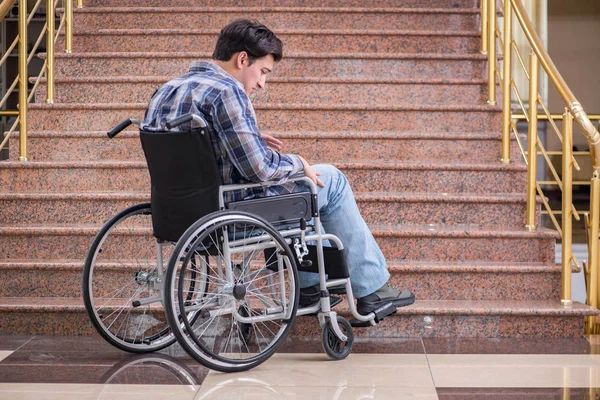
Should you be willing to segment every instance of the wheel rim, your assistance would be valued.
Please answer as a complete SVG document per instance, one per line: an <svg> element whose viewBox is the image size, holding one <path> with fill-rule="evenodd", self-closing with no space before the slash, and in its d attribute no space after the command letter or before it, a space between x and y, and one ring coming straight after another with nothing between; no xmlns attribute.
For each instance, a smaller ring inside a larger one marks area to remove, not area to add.
<svg viewBox="0 0 600 400"><path fill-rule="evenodd" d="M263 360L266 354L270 355L287 335L292 309L297 305L296 294L297 276L291 267L288 256L279 256L277 252L290 253L278 233L248 218L239 220L230 218L206 225L196 237L188 239L187 250L176 258L182 262L178 267L177 283L170 285L171 298L179 315L189 315L191 310L197 312L198 318L195 323L187 317L181 318L183 333L187 342L198 356L218 366L245 365ZM200 270L193 270L189 260L194 252L204 254L211 253L210 257L201 261L209 273L205 278ZM199 280L205 283L206 291L197 290L193 294L193 306L190 300L191 271L195 273ZM222 267L228 247L235 248L236 253L231 255L232 273L229 278ZM252 237L254 247L237 243L240 237ZM268 255L260 248L268 243L279 251ZM280 271L276 269L278 257L288 267ZM257 321L263 315L279 316L268 321ZM223 246L218 239L226 237L223 232L227 232L227 241L230 246ZM239 319L249 313L253 321L244 322ZM215 314L219 309L224 315ZM238 290L242 284L246 290ZM284 284L279 283L280 275Z"/></svg>
<svg viewBox="0 0 600 400"><path fill-rule="evenodd" d="M114 343L132 351L152 351L163 347L173 342L161 301L160 280L164 280L164 273L159 273L156 258L156 241L152 233L152 222L149 205L132 210L118 217L98 241L89 264L89 276L87 277L88 301L96 327ZM148 299L158 299L151 303L134 307L134 301L144 301ZM163 246L163 259L167 259L173 246Z"/></svg>

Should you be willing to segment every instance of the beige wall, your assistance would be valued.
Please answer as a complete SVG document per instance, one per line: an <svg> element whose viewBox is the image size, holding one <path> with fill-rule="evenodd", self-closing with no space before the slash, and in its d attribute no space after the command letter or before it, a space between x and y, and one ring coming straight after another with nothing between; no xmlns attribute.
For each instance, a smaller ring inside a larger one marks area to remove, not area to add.
<svg viewBox="0 0 600 400"><path fill-rule="evenodd" d="M548 0L548 51L555 64L574 94L582 104L588 114L600 114L600 0ZM550 84L549 95L549 103L550 111L554 113L562 113L564 109L564 102ZM583 144L587 143L578 129L574 136L574 144Z"/></svg>

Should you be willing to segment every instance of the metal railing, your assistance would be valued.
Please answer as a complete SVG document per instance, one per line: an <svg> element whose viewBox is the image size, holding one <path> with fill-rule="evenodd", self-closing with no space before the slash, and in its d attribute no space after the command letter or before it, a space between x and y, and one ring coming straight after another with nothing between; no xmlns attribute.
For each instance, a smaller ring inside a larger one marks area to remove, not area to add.
<svg viewBox="0 0 600 400"><path fill-rule="evenodd" d="M27 161L27 137L28 107L43 76L46 77L47 92L46 103L54 103L54 54L55 44L62 28L65 27L65 52L71 52L72 44L72 0L62 0L65 11L61 18L58 29L55 29L55 11L59 0L46 0L46 22L32 48L28 51L28 40L27 33L29 24L40 7L42 0L38 0L31 11L27 11L27 2L23 0L19 2L18 15L18 34L8 47L6 52L0 59L0 68L4 65L14 49L18 46L18 74L0 101L0 116L13 116L17 117L0 143L0 151L5 147L9 139L18 127L19 137L19 161ZM28 83L28 66L35 55L45 35L46 39L46 58L39 74L36 78L33 86L29 92ZM19 97L17 110L2 110L11 95L18 88ZM82 0L78 0L79 7Z"/></svg>
<svg viewBox="0 0 600 400"><path fill-rule="evenodd" d="M560 74L538 36L520 0L482 0L481 14L482 30L482 51L488 55L489 91L488 104L496 104L496 83L500 85L502 96L502 138L501 161L510 164L511 131L528 166L526 230L536 231L536 196L540 197L547 213L562 239L562 279L561 302L564 306L571 306L571 275L573 267L580 268L579 263L572 253L573 219L579 220L581 216L573 204L573 168L580 170L573 152L573 120L578 123L589 145L592 167L591 190L589 214L584 217L587 224L589 265L583 264L587 285L587 304L598 309L598 280L600 216L600 135ZM565 110L560 119L550 113L539 92L538 84L540 73L545 73L551 84L557 91L564 102ZM563 148L560 152L548 152L538 136L538 122L545 118ZM542 186L554 182L561 191L561 211L552 210L544 193ZM527 66L513 35L514 17L527 40L530 50ZM513 56L514 54L528 81L527 96L522 96L514 79ZM554 181L536 181L538 154L544 157ZM525 149L517 130L516 121L522 117L528 122L527 149ZM599 331L594 317L588 317L585 328L588 333ZM550 159L553 154L562 154L560 175L556 170ZM517 114L513 112L512 103L513 97L523 113ZM500 69L496 52L497 47L501 49L502 65ZM497 26L498 15L503 15L502 32ZM562 120L562 130L555 124L558 119ZM561 223L554 217L561 214Z"/></svg>

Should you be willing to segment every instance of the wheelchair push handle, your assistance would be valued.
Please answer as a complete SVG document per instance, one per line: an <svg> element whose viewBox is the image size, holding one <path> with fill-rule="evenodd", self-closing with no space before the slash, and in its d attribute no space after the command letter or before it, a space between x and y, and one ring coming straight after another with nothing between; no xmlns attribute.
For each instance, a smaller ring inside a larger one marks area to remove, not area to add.
<svg viewBox="0 0 600 400"><path fill-rule="evenodd" d="M138 125L141 123L137 120L132 118L127 118L111 129L107 132L107 136L111 139L118 135L118 134L132 124Z"/></svg>
<svg viewBox="0 0 600 400"><path fill-rule="evenodd" d="M196 121L200 126L200 128L205 128L207 125L203 118L199 116L192 113L189 113L184 115L180 116L169 121L165 124L166 130L170 130L184 123L188 122L192 120Z"/></svg>

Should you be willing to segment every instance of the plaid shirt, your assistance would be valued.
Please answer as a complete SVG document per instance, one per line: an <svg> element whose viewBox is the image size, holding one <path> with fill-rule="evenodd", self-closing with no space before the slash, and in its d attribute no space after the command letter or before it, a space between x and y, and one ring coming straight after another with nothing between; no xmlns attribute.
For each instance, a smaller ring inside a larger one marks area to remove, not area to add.
<svg viewBox="0 0 600 400"><path fill-rule="evenodd" d="M303 163L297 155L281 154L274 150L268 148L258 129L255 112L242 84L216 64L205 62L194 62L186 75L172 80L161 87L152 96L140 129L147 131L166 131L165 125L167 121L192 112L201 116L207 121L214 152L223 184L256 183L268 181L276 182L277 186L230 192L226 198L226 202L258 197L289 193L295 191L297 185L291 182L285 183L288 177L303 170ZM200 128L193 120L174 129L184 131Z"/></svg>

